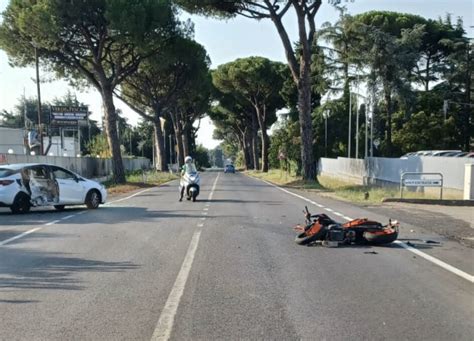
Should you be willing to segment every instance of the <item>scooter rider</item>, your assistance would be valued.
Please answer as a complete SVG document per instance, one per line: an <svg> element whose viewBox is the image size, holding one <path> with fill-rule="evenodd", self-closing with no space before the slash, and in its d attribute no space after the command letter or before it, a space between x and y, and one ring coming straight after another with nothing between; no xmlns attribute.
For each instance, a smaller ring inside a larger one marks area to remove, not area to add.
<svg viewBox="0 0 474 341"><path fill-rule="evenodd" d="M195 169L196 169L193 163L193 160L191 156L186 156L185 159L185 164L182 166L181 171L181 178L184 176L185 173L193 171ZM185 190L185 186L182 180L183 179L181 179L180 186L180 196L179 201L182 201L184 194Z"/></svg>

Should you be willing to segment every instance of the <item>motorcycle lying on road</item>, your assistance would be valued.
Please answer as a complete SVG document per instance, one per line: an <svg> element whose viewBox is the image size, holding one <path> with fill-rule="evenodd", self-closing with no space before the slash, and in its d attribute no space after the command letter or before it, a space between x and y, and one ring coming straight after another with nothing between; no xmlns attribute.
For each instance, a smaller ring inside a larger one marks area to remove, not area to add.
<svg viewBox="0 0 474 341"><path fill-rule="evenodd" d="M295 240L296 244L305 245L318 242L325 246L332 247L336 247L340 245L362 244L377 245L388 244L393 242L398 238L399 226L399 222L390 220L387 225L382 225L381 223L363 218L355 219L342 224L333 220L325 214L320 214L312 215L306 206L304 212L305 216L305 227L298 225L293 229L299 232Z"/></svg>

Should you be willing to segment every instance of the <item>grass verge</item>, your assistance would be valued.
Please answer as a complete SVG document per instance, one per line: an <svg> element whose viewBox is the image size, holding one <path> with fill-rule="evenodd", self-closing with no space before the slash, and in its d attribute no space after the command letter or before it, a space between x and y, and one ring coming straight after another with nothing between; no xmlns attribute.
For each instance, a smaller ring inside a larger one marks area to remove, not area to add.
<svg viewBox="0 0 474 341"><path fill-rule="evenodd" d="M132 191L143 188L153 187L172 180L179 179L177 175L166 172L148 171L144 173L141 171L136 171L126 175L126 184L116 184L111 181L107 181L102 184L107 188L107 190L109 195L120 194L126 193Z"/></svg>
<svg viewBox="0 0 474 341"><path fill-rule="evenodd" d="M319 194L338 198L346 201L369 204L376 204L381 203L384 198L399 198L400 194L399 189L395 188L368 186L358 185L335 178L324 176L318 176L318 182L314 181L305 181L293 174L288 174L283 171L273 169L266 173L258 171L246 171L244 173L257 178L269 181L278 185L297 189L314 191ZM404 191L404 198L413 198L436 199L440 198L437 194L414 192Z"/></svg>

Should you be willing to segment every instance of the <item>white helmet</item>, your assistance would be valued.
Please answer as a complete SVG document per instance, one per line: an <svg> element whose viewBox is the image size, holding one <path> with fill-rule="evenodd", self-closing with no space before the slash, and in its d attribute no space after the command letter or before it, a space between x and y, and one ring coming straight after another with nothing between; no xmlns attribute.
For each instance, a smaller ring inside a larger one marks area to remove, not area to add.
<svg viewBox="0 0 474 341"><path fill-rule="evenodd" d="M184 161L186 162L184 163L191 163L193 161L192 157L188 156L186 156Z"/></svg>

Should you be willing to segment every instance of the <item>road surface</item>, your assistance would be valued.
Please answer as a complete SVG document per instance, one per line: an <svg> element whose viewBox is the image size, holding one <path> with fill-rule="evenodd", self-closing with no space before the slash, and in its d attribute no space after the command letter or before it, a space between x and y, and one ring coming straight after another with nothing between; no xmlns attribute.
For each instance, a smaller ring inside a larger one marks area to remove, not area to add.
<svg viewBox="0 0 474 341"><path fill-rule="evenodd" d="M12 216L5 210L0 211L0 340L221 340L246 339L289 340L474 340L474 266L472 249L433 235L428 237L443 240L441 245L415 244L418 254L399 245L388 247L354 247L336 248L306 247L295 244L292 226L303 220L302 211L305 204L315 213L323 211L337 220L364 216L387 221L387 216L349 204L326 198L295 196L267 183L238 174L202 173L202 190L198 202L178 202L177 182L126 195L97 210L69 209L63 212L36 210L29 214ZM415 229L416 236L422 238L425 232L414 226L404 226L401 238L405 239ZM442 264L454 267L450 271Z"/></svg>

